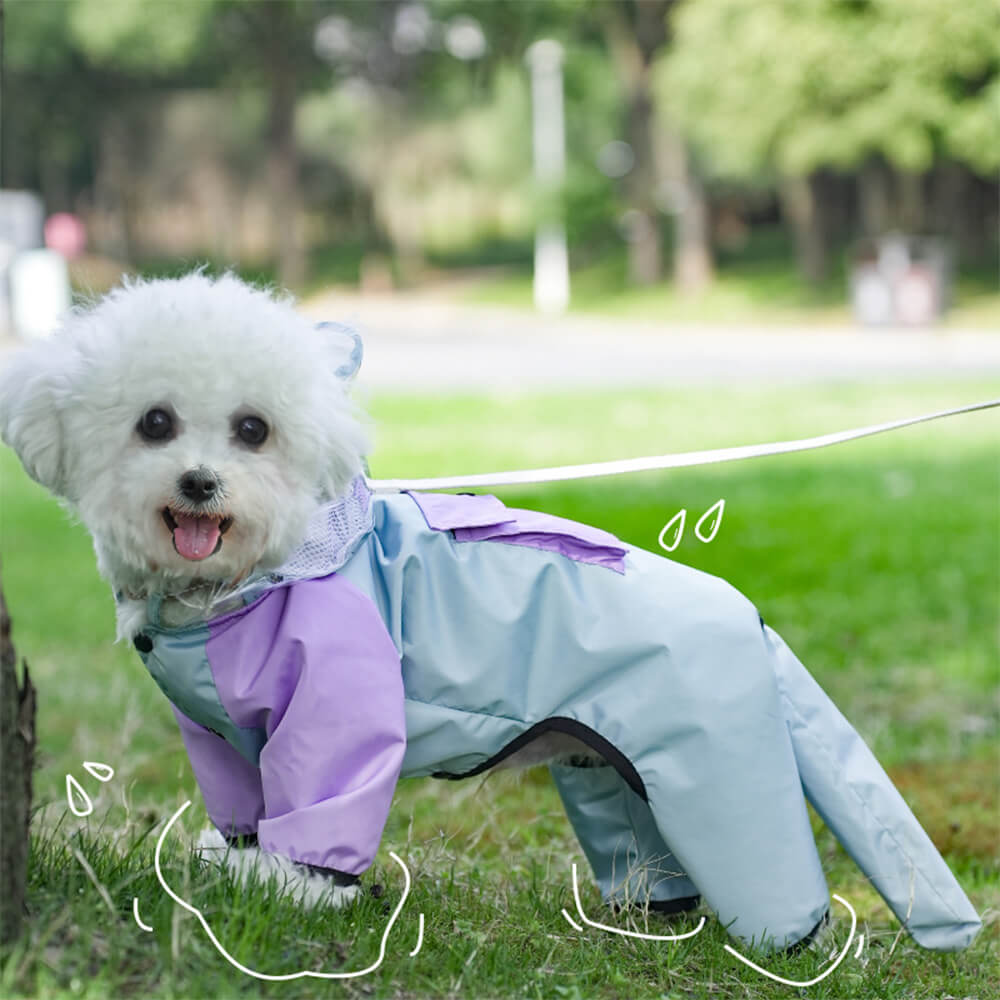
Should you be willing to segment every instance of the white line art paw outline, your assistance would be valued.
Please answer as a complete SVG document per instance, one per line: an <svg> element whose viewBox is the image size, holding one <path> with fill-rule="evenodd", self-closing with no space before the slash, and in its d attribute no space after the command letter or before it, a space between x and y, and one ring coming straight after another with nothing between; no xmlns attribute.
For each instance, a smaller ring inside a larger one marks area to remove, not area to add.
<svg viewBox="0 0 1000 1000"><path fill-rule="evenodd" d="M838 956L831 966L818 976L806 981L795 981L784 978L768 971L737 952L726 943L723 947L727 952L756 971L769 978L786 985L802 988L814 985L829 976L841 963L849 950L855 935L857 926L857 916L855 911L848 901L834 892L831 897L846 907L851 917L851 929L846 943ZM860 955L864 942L864 935L861 935L857 955Z"/></svg>
<svg viewBox="0 0 1000 1000"><path fill-rule="evenodd" d="M654 941L675 941L691 938L698 934L704 926L707 918L702 916L697 926L692 931L676 935L656 935L622 929L594 921L587 917L583 910L579 889L576 863L572 861L571 866L574 899L578 915L583 922L589 926L623 936ZM576 930L583 931L580 926L576 924L564 908L561 913Z"/></svg>
<svg viewBox="0 0 1000 1000"><path fill-rule="evenodd" d="M139 915L138 906L138 897L133 897L133 916L138 926L144 931L149 932L153 932L153 927L143 923Z"/></svg>
<svg viewBox="0 0 1000 1000"><path fill-rule="evenodd" d="M390 857L402 868L405 880L403 894L392 913L382 936L378 959L366 969L349 972L318 972L307 970L286 974L273 974L261 973L242 964L229 953L217 938L200 910L180 897L172 890L163 877L160 860L163 843L171 828L192 802L187 799L170 818L158 838L154 855L154 866L157 878L165 892L176 903L196 916L214 946L229 963L245 974L257 979L271 981L288 981L308 977L320 979L349 979L366 975L376 970L382 963L385 957L387 939L410 893L411 879L407 866L395 852L389 851ZM424 922L421 912L419 927L419 937L417 945L410 955L416 955L422 946Z"/></svg>
<svg viewBox="0 0 1000 1000"><path fill-rule="evenodd" d="M740 954L727 944L723 946L728 953L764 976L781 983L798 988L802 988L814 985L829 976L841 963L846 956L854 939L857 927L857 916L855 910L846 899L835 893L831 897L846 907L851 917L851 929L847 940L838 956L835 951L831 955L831 960L836 954L836 959L831 966L818 976L806 981L795 981L784 978L772 973ZM675 941L694 937L702 930L706 922L706 917L702 916L698 924L692 931L677 935L654 935L612 927L589 919L583 911L579 889L576 863L571 863L573 892L577 913L584 923L592 927L619 935L653 941ZM561 912L566 921L579 933L584 929L576 922L564 907ZM864 944L864 934L860 934L854 957L860 957Z"/></svg>

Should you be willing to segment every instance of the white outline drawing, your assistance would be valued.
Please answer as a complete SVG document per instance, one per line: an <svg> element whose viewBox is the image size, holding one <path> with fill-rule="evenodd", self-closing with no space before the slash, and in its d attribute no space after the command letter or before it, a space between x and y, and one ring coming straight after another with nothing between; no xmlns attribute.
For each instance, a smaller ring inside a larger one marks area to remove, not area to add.
<svg viewBox="0 0 1000 1000"><path fill-rule="evenodd" d="M425 921L423 911L419 915L419 922L418 939L415 948L409 953L409 957L415 957L420 950L423 942Z"/></svg>
<svg viewBox="0 0 1000 1000"><path fill-rule="evenodd" d="M368 968L352 972L317 972L305 970L294 973L280 975L261 973L244 965L230 955L216 937L201 911L174 893L163 877L160 864L160 857L164 839L172 826L192 802L187 799L171 817L158 838L154 856L154 866L158 880L166 893L179 905L196 916L211 941L223 957L237 969L254 978L270 981L288 981L306 977L322 979L343 979L360 977L374 971L382 964L385 956L387 938L409 895L411 882L409 871L404 863L393 851L388 854L403 870L405 881L403 893L390 918L382 937L378 959Z"/></svg>
<svg viewBox="0 0 1000 1000"><path fill-rule="evenodd" d="M567 921L575 930L579 932L583 932L583 927L577 924L572 918L566 909L562 908L561 912Z"/></svg>
<svg viewBox="0 0 1000 1000"><path fill-rule="evenodd" d="M665 524L658 537L658 543L666 552L673 552L678 546L682 539L684 531L686 516L686 508L683 508L676 514ZM679 519L680 524L676 531L672 545L669 546L664 543L664 537L668 531Z"/></svg>
<svg viewBox="0 0 1000 1000"><path fill-rule="evenodd" d="M98 762L84 761L82 767L95 778L103 783L111 780L114 776L114 769L109 765Z"/></svg>
<svg viewBox="0 0 1000 1000"><path fill-rule="evenodd" d="M590 920L583 911L578 884L576 862L571 862L574 899L578 913L583 922L590 926L616 934L645 940L660 941L674 941L686 939L693 937L701 931L706 922L706 917L702 916L696 928L689 932L677 935L655 935L621 929Z"/></svg>
<svg viewBox="0 0 1000 1000"><path fill-rule="evenodd" d="M83 818L91 814L94 808L92 801L86 792L79 783L72 775L67 773L66 778L66 794L68 805L73 814L79 818ZM85 808L82 812L77 809L74 800L74 789L85 804Z"/></svg>
<svg viewBox="0 0 1000 1000"><path fill-rule="evenodd" d="M138 909L138 897L133 897L133 912L134 918L139 927L144 931L149 932L153 932L153 927L145 924L140 920Z"/></svg>
<svg viewBox="0 0 1000 1000"><path fill-rule="evenodd" d="M847 941L838 958L827 970L811 980L800 982L786 979L770 972L741 955L727 944L723 946L725 950L745 964L767 977L783 984L801 988L815 985L833 972L845 957L855 935L857 924L857 917L854 910L846 899L834 893L831 897L838 901L846 907L851 915L851 930Z"/></svg>
<svg viewBox="0 0 1000 1000"><path fill-rule="evenodd" d="M713 541L721 525L725 506L725 500L721 498L710 507L699 519L695 527L695 533L699 540L705 543L709 543ZM708 517L716 511L718 512L716 517L710 528L710 531L707 537L703 536L701 532L702 525Z"/></svg>

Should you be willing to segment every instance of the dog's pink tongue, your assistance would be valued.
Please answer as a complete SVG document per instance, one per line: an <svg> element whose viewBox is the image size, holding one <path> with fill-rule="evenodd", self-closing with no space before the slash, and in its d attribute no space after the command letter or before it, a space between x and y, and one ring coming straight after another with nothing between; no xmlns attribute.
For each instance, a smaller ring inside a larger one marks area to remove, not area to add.
<svg viewBox="0 0 1000 1000"><path fill-rule="evenodd" d="M217 519L206 517L196 517L174 512L176 527L173 534L175 546L180 555L189 560L200 560L212 555L216 548L220 535L220 523Z"/></svg>

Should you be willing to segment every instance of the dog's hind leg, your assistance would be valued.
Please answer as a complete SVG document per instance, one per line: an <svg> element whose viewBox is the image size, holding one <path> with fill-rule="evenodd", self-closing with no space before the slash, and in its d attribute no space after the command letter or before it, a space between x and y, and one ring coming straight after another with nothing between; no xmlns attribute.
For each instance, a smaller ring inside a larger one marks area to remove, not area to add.
<svg viewBox="0 0 1000 1000"><path fill-rule="evenodd" d="M964 948L981 928L980 920L949 868L865 743L777 634L765 626L765 639L771 648L792 745L806 797L917 942L927 948L949 950Z"/></svg>
<svg viewBox="0 0 1000 1000"><path fill-rule="evenodd" d="M614 905L648 906L652 910L668 914L693 909L698 903L698 890L687 876L658 832L648 806L628 785L611 765L579 767L550 763L550 770L574 831L591 866L603 898Z"/></svg>

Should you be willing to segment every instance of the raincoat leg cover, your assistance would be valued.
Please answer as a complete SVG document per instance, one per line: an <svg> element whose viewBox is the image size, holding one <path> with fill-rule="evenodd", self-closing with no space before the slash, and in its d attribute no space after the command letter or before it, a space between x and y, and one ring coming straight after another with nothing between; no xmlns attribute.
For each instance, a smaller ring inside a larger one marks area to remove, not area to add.
<svg viewBox="0 0 1000 1000"><path fill-rule="evenodd" d="M981 927L979 917L931 841L865 743L775 632L765 627L766 641L772 653L784 711L805 793L814 808L918 943L935 950L956 950L967 946Z"/></svg>
<svg viewBox="0 0 1000 1000"><path fill-rule="evenodd" d="M625 905L691 899L700 894L659 834L650 807L633 791L612 766L586 767L552 764L549 768L575 833L592 868L603 897L610 902Z"/></svg>

